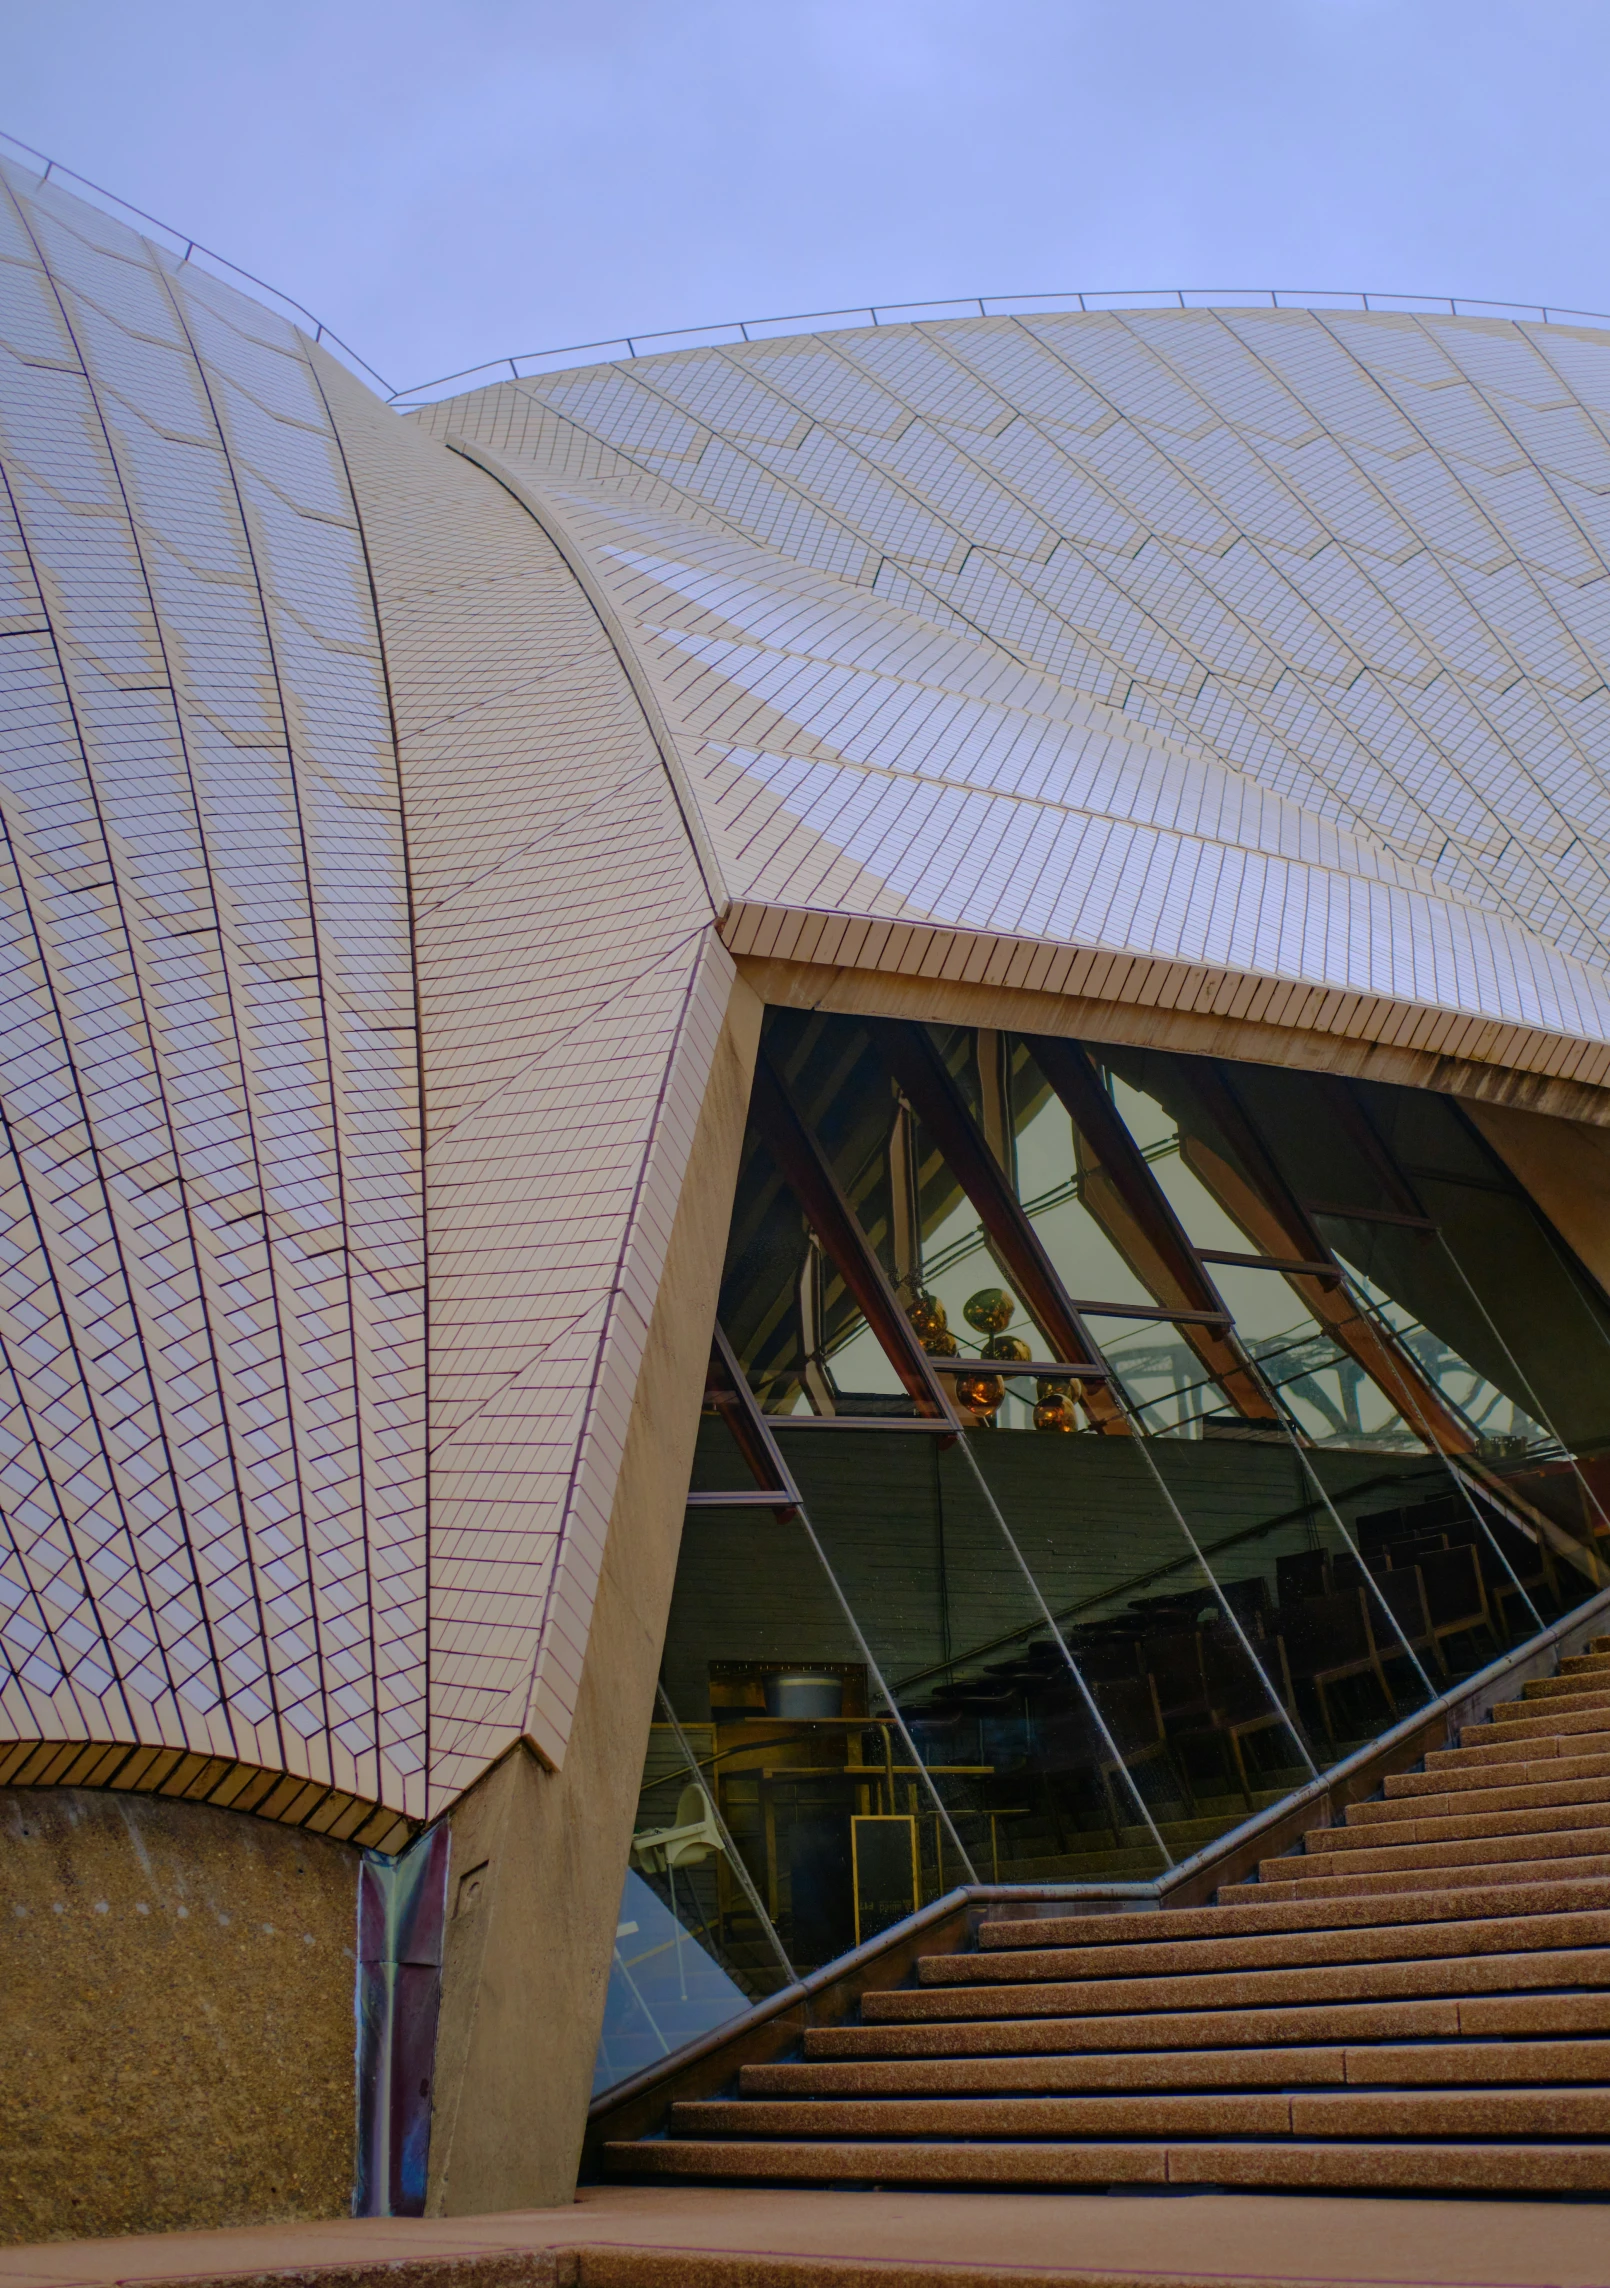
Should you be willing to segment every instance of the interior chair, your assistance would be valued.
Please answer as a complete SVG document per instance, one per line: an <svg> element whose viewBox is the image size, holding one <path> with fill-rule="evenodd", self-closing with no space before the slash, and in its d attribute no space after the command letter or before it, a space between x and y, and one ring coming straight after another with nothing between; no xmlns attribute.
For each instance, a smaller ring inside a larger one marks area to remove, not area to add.
<svg viewBox="0 0 1610 2288"><path fill-rule="evenodd" d="M1380 1601L1371 1603L1368 1617L1383 1661L1405 1658L1403 1645L1379 1608L1385 1604L1414 1654L1429 1654L1445 1677L1448 1665L1430 1619L1421 1569L1418 1565L1389 1568L1382 1564L1372 1569L1371 1580Z"/></svg>
<svg viewBox="0 0 1610 2288"><path fill-rule="evenodd" d="M1184 1771L1189 1748L1210 1744L1230 1784L1251 1804L1239 1729L1261 1729L1270 1707L1232 1626L1221 1620L1201 1628L1149 1637L1142 1643L1142 1658L1154 1691L1164 1733L1174 1750L1176 1766ZM1210 1639L1215 1643L1216 1687L1233 1700L1237 1713L1229 1717L1217 1704L1205 1663L1205 1647ZM1237 1662L1257 1697L1257 1709L1237 1690L1231 1674ZM1234 1647L1234 1659L1220 1648L1224 1643Z"/></svg>
<svg viewBox="0 0 1610 2288"><path fill-rule="evenodd" d="M1381 1554L1389 1568L1398 1569L1415 1564L1424 1556L1439 1553L1453 1545L1460 1537L1450 1529L1433 1533L1424 1533L1387 1543Z"/></svg>
<svg viewBox="0 0 1610 2288"><path fill-rule="evenodd" d="M1094 1684L1097 1680L1119 1682L1139 1679L1141 1673L1140 1654L1141 1638L1131 1629L1100 1625L1089 1630L1069 1633L1069 1648L1087 1682Z"/></svg>
<svg viewBox="0 0 1610 2288"><path fill-rule="evenodd" d="M1241 1579L1221 1583L1223 1598L1247 1632L1255 1638L1265 1626L1270 1610L1269 1586L1266 1578L1259 1573ZM1218 1604L1216 1594L1213 1601Z"/></svg>
<svg viewBox="0 0 1610 2288"><path fill-rule="evenodd" d="M1330 1570L1330 1553L1323 1549L1311 1549L1278 1556L1276 1563L1277 1596L1280 1606L1295 1605L1305 1598L1330 1594L1333 1586Z"/></svg>
<svg viewBox="0 0 1610 2288"><path fill-rule="evenodd" d="M1493 1539L1483 1533L1473 1542L1491 1608L1495 1610L1509 1635L1530 1634L1534 1625L1521 1593L1522 1589L1545 1620L1562 1609L1559 1579L1552 1551L1505 1521L1490 1519Z"/></svg>
<svg viewBox="0 0 1610 2288"><path fill-rule="evenodd" d="M1148 1629L1184 1624L1194 1619L1199 1608L1212 1597L1212 1590L1204 1588L1172 1592L1130 1600L1128 1611L1140 1618Z"/></svg>
<svg viewBox="0 0 1610 2288"><path fill-rule="evenodd" d="M1242 1741L1273 1728L1294 1729L1291 1682L1280 1638L1252 1639L1253 1652L1280 1704L1273 1704L1263 1679L1235 1630L1225 1621L1201 1631L1201 1656L1213 1732L1229 1746L1242 1799L1250 1811L1254 1800Z"/></svg>
<svg viewBox="0 0 1610 2288"><path fill-rule="evenodd" d="M1187 1817L1194 1816L1196 1801L1188 1774L1173 1752L1151 1678L1134 1674L1127 1677L1086 1680L1120 1760L1115 1760L1103 1740L1100 1749L1100 1768L1116 1835L1124 1824L1133 1824L1133 1805L1126 1788L1124 1818L1117 1817L1116 1791L1119 1771L1126 1766L1132 1773L1148 1765L1162 1768L1177 1790Z"/></svg>
<svg viewBox="0 0 1610 2288"><path fill-rule="evenodd" d="M1443 1639L1482 1631L1497 1652L1499 1645L1475 1547L1467 1545L1425 1553L1417 1562L1426 1614L1439 1657Z"/></svg>
<svg viewBox="0 0 1610 2288"><path fill-rule="evenodd" d="M1282 1646L1289 1686L1305 1682L1313 1687L1327 1737L1334 1748L1337 1738L1329 1692L1338 1684L1365 1675L1372 1676L1393 1716L1397 1705L1387 1677L1368 1606L1368 1592L1357 1586L1281 1607L1276 1622Z"/></svg>

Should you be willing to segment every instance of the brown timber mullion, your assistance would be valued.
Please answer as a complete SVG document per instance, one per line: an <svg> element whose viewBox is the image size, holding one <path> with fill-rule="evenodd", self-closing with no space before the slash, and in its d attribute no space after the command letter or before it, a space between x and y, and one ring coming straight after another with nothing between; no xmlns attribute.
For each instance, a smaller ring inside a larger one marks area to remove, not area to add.
<svg viewBox="0 0 1610 2288"><path fill-rule="evenodd" d="M1392 1211L1375 1211L1371 1220L1390 1221L1408 1229L1421 1228L1428 1234L1435 1233L1439 1226L1425 1214L1425 1204L1393 1147L1379 1132L1365 1105L1347 1080L1332 1080L1326 1093L1344 1127L1376 1172L1394 1205ZM1459 1472L1514 1516L1546 1547L1552 1547L1580 1566L1585 1546L1570 1535L1568 1547L1561 1548L1561 1529L1505 1486L1504 1481L1473 1451L1464 1451ZM1589 1577L1601 1587L1607 1576L1604 1562L1588 1543L1586 1549Z"/></svg>
<svg viewBox="0 0 1610 2288"><path fill-rule="evenodd" d="M1235 1153L1259 1197L1281 1227L1290 1256L1318 1262L1333 1261L1332 1252L1293 1191L1289 1187L1237 1093L1217 1064L1205 1058L1187 1057L1181 1060L1188 1070L1197 1095Z"/></svg>
<svg viewBox="0 0 1610 2288"><path fill-rule="evenodd" d="M1059 1359L1102 1370L1102 1381L1080 1382L1081 1402L1099 1428L1122 1433L1128 1428L1121 1405L1105 1387L1105 1363L998 1161L928 1034L920 1024L895 1021L871 1026L872 1036L906 1098L924 1124L978 1214L995 1257Z"/></svg>
<svg viewBox="0 0 1610 2288"><path fill-rule="evenodd" d="M1162 1305L1173 1302L1223 1316L1219 1328L1183 1320L1174 1322L1238 1413L1245 1419L1277 1421L1280 1413L1257 1368L1240 1345L1214 1281L1118 1111L1087 1052L1074 1042L1054 1037L1025 1036L1027 1047L1112 1185L1145 1250L1147 1259L1131 1264ZM1107 1234L1127 1257L1118 1231ZM1087 1203L1104 1224L1099 1203Z"/></svg>
<svg viewBox="0 0 1610 2288"><path fill-rule="evenodd" d="M1333 1252L1279 1171L1254 1122L1222 1069L1209 1059L1182 1058L1198 1098L1241 1163L1238 1171L1207 1146L1188 1160L1236 1219L1270 1255L1283 1247L1296 1259L1336 1266L1337 1283L1297 1273L1284 1274L1314 1316L1358 1364L1417 1433L1446 1454L1466 1455L1476 1447L1475 1434L1442 1398L1405 1345L1358 1311Z"/></svg>
<svg viewBox="0 0 1610 2288"><path fill-rule="evenodd" d="M905 1388L923 1415L960 1426L952 1407L823 1150L795 1104L780 1074L763 1051L757 1062L751 1100L751 1114L812 1227Z"/></svg>

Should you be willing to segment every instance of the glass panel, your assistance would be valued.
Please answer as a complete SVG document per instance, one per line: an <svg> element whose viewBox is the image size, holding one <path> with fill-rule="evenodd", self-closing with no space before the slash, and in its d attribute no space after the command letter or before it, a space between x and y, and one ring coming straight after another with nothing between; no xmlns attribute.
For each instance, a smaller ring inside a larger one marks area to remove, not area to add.
<svg viewBox="0 0 1610 2288"><path fill-rule="evenodd" d="M949 1440L929 1433L757 1132L745 1139L719 1314L804 1497L809 1523L754 1505L689 1510L665 1643L663 1681L676 1716L651 1732L600 2075L611 2081L965 1880L1058 1884L1145 1878L1198 1849L1580 1601L1610 1571L1610 1305L1450 1100L1273 1068L1230 1067L1122 1048L1088 1052L1143 1162L1120 1185L1048 1087L1029 1045L935 1027L928 1034L1114 1379L1114 1427L1000 1356L1014 1338L1046 1355L1005 1267L1022 1241L986 1242L978 1211L891 1079L890 1040L870 1021L773 1011L765 1041L877 1261L930 1352L975 1358L1006 1394ZM1180 1303L1168 1209L1195 1250L1287 1263L1187 1262L1194 1295L1221 1298L1231 1329L1147 1315ZM711 1411L700 1424L693 1486L713 1491L750 1483L727 1424Z"/></svg>
<svg viewBox="0 0 1610 2288"><path fill-rule="evenodd" d="M701 1730L717 1804L755 1889L794 1966L808 1970L855 1944L849 1811L876 1808L862 1798L888 1763L863 1659L800 1524L759 1508L690 1511L666 1637L663 1674L672 1704ZM734 1884L722 1902L728 1955L769 1992L781 1976L754 1908ZM722 1424L703 1424L694 1482L732 1483L736 1458ZM874 1433L855 1437L858 1454L881 1443ZM838 1453L842 1440L819 1437L817 1444ZM871 1778L849 1777L871 1766Z"/></svg>
<svg viewBox="0 0 1610 2288"><path fill-rule="evenodd" d="M593 2074L595 2095L744 2011L794 1975L757 1897L736 1840L721 1814L716 1731L710 1724L682 1725L662 1684L659 1705L666 1719L651 1726L612 1958L602 2034Z"/></svg>
<svg viewBox="0 0 1610 2288"><path fill-rule="evenodd" d="M628 1870L622 1895L593 2085L595 2096L746 2010L754 1998L720 1965L706 1929L696 1936L688 1921L691 1883L683 1876L681 1910L633 1868ZM674 1874L666 1887L675 1889Z"/></svg>

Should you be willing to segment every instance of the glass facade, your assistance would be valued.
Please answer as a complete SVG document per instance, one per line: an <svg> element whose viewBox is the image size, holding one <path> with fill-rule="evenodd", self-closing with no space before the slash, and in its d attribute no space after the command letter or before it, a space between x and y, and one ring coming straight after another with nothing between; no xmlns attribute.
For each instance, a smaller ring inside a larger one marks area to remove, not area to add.
<svg viewBox="0 0 1610 2288"><path fill-rule="evenodd" d="M647 1931L668 2001L656 2022L621 1942L598 2085L603 2087L961 1883L1066 1883L1151 1877L1287 1794L1610 1579L1610 1304L1452 1098L1324 1075L1134 1049L776 1010L768 1016L733 1215L713 1357L621 1921Z"/></svg>

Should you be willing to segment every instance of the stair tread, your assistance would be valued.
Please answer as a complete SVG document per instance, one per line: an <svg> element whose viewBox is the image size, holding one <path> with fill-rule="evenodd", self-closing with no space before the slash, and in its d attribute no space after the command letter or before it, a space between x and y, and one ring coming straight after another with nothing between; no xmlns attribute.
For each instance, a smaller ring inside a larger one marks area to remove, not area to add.
<svg viewBox="0 0 1610 2288"><path fill-rule="evenodd" d="M1332 1852L1313 1842L1314 1836L1335 1836L1344 1830L1311 1831L1303 1857L1263 1864L1287 1867L1311 1866L1315 1872L1368 1874L1434 1868L1455 1868L1525 1859L1610 1854L1610 1826L1596 1828L1573 1828L1560 1831L1532 1831L1438 1841L1386 1841L1365 1839L1358 1847Z"/></svg>
<svg viewBox="0 0 1610 2288"><path fill-rule="evenodd" d="M1543 1735L1510 1736L1507 1730L1495 1733L1490 1727L1468 1727L1459 1747L1428 1751L1423 1760L1426 1773L1453 1773L1527 1762L1544 1764L1556 1760L1590 1757L1610 1753L1610 1725L1597 1732L1573 1732L1555 1736Z"/></svg>
<svg viewBox="0 0 1610 2288"><path fill-rule="evenodd" d="M1389 1774L1384 1784L1384 1798L1389 1802L1412 1798L1423 1798L1445 1792L1454 1795L1520 1785L1550 1786L1558 1782L1587 1781L1599 1777L1610 1779L1610 1745L1587 1753L1560 1754L1548 1757L1521 1756L1513 1762L1480 1761L1461 1767L1432 1766L1425 1771Z"/></svg>
<svg viewBox="0 0 1610 2288"><path fill-rule="evenodd" d="M1301 2141L1180 2143L1125 2141L999 2143L687 2140L660 2139L606 2146L606 2161L613 2174L757 2179L761 2181L878 2183L1312 2185L1470 2191L1603 2191L1610 2188L1610 2149L1601 2144L1559 2144Z"/></svg>
<svg viewBox="0 0 1610 2288"><path fill-rule="evenodd" d="M1456 1920L1610 1907L1610 1861L1598 1878L1416 1890L1341 1899L1265 1900L1261 1883L1237 1886L1234 1903L1140 1914L1090 1915L985 1924L979 1932L980 1950L991 1955L1022 1947L1121 1944L1271 1931L1344 1929L1377 1923Z"/></svg>
<svg viewBox="0 0 1610 2288"><path fill-rule="evenodd" d="M1411 1813L1397 1819L1309 1831L1325 1840L1319 1847L1331 1855L1383 1848L1393 1843L1473 1842L1487 1837L1602 1830L1610 1807L1601 1796L1588 1801L1558 1805L1535 1805L1476 1812L1466 1810L1451 1814Z"/></svg>
<svg viewBox="0 0 1610 2288"><path fill-rule="evenodd" d="M1591 2039L1490 2042L1413 2042L1236 2051L1196 2050L1014 2058L799 2061L742 2067L739 2087L744 2098L965 2093L996 2089L1051 2092L1099 2089L1382 2084L1444 2086L1593 2081L1610 2084L1610 2040Z"/></svg>
<svg viewBox="0 0 1610 2288"><path fill-rule="evenodd" d="M1247 1970L1027 1982L1001 1988L966 1986L873 1992L862 1997L863 2017L869 2021L1104 2013L1127 2010L1189 2009L1234 2004L1253 2007L1288 2001L1338 1999L1360 1995L1461 1995L1540 1986L1610 1985L1610 1951L1601 1942L1573 1947L1538 1946L1535 1951Z"/></svg>
<svg viewBox="0 0 1610 2288"><path fill-rule="evenodd" d="M916 1969L923 1989L1076 1978L1207 1972L1219 1968L1323 1965L1516 1950L1529 1947L1610 1945L1610 1902L1574 1911L1561 1904L1539 1913L1517 1913L1500 1892L1498 1910L1481 1917L1360 1918L1352 1925L1333 1920L1323 1909L1311 1925L1233 1930L1221 1938L1197 1927L1176 1935L1166 1930L1173 1916L1149 1917L1153 1930L1143 1937L1077 1945L1048 1945L919 1958ZM1207 1910L1233 1916L1237 1909Z"/></svg>
<svg viewBox="0 0 1610 2288"><path fill-rule="evenodd" d="M1301 1858L1265 1863L1292 1870L1291 1875L1224 1886L1217 1895L1229 1911L1257 1904L1301 1907L1313 1912L1351 1900L1380 1902L1384 1913L1397 1900L1484 1898L1506 1890L1542 1899L1547 1892L1591 1888L1610 1875L1610 1853L1587 1856L1456 1863L1445 1868L1416 1866L1355 1873L1300 1876Z"/></svg>
<svg viewBox="0 0 1610 2288"><path fill-rule="evenodd" d="M1610 2132L1610 2088L1547 2087L1518 2090L1428 2090L1350 2089L1309 2092L1130 2093L709 2101L674 2105L668 2134L672 2137L928 2138L1112 2137L1198 2135L1597 2137Z"/></svg>
<svg viewBox="0 0 1610 2288"><path fill-rule="evenodd" d="M1610 1694L1602 1699L1594 1695L1582 1705L1560 1700L1551 1705L1522 1702L1502 1704L1493 1711L1494 1729L1512 1739L1555 1737L1606 1729Z"/></svg>
<svg viewBox="0 0 1610 2288"><path fill-rule="evenodd" d="M885 2023L807 2030L803 2043L806 2059L917 2056L1035 2055L1100 2051L1159 2051L1191 2046L1234 2048L1337 2041L1354 2042L1610 2032L1610 1992L1552 1993L1545 1991L1517 1995L1415 1998L1362 2002L1347 2001L1291 2006L1097 2014L1082 2018Z"/></svg>

